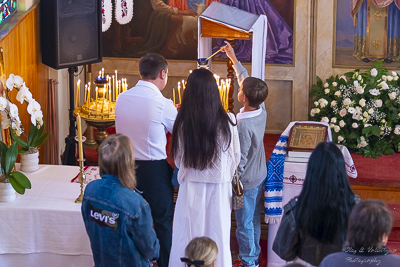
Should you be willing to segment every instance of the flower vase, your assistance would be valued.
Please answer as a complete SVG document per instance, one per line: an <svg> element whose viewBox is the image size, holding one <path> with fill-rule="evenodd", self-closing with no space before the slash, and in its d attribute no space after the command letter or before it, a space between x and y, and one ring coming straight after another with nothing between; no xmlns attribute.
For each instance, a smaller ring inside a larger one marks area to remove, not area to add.
<svg viewBox="0 0 400 267"><path fill-rule="evenodd" d="M0 202L10 202L15 200L16 196L16 192L12 186L11 183L7 182L0 182Z"/></svg>
<svg viewBox="0 0 400 267"><path fill-rule="evenodd" d="M38 170L39 168L39 152L34 152L36 153L25 153L20 155L21 157L21 171L24 172L33 172Z"/></svg>

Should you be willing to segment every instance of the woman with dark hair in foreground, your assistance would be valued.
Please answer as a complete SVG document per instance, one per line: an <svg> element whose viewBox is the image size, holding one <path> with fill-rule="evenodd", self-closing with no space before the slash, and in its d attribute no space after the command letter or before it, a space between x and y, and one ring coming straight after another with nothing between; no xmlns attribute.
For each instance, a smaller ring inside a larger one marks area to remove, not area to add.
<svg viewBox="0 0 400 267"><path fill-rule="evenodd" d="M344 159L342 154L335 144L323 142L319 144L315 149L311 155L308 164L306 176L302 190L299 196L291 200L284 208L284 215L272 248L283 260L304 263L314 266L318 266L324 257L332 252L340 252L345 241L348 218L352 208L356 204L355 196L350 187L346 172Z"/></svg>
<svg viewBox="0 0 400 267"><path fill-rule="evenodd" d="M178 181L180 185L173 222L173 236L169 267L183 266L179 259L185 256L185 247L194 237L205 236L214 240L220 250L217 257L216 266L221 267L232 266L230 245L231 207L232 188L231 183L235 168L235 156L238 163L240 159L240 152L238 135L233 114L227 114L223 108L215 78L211 72L205 69L196 69L189 75L182 99L182 103L173 128L172 147L172 154L175 161L175 165L179 168Z"/></svg>

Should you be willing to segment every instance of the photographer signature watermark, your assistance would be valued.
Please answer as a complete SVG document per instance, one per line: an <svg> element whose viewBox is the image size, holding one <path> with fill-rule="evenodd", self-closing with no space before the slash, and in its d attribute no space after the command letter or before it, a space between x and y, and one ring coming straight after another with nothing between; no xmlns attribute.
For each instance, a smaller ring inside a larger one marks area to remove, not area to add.
<svg viewBox="0 0 400 267"><path fill-rule="evenodd" d="M354 255L355 256L349 256L345 258L346 262L369 265L370 264L380 265L381 261L377 256L381 255L381 256L390 254L397 251L396 249L391 250L385 247L380 248L376 247L361 247L360 249L356 249L351 247L348 247L343 251Z"/></svg>

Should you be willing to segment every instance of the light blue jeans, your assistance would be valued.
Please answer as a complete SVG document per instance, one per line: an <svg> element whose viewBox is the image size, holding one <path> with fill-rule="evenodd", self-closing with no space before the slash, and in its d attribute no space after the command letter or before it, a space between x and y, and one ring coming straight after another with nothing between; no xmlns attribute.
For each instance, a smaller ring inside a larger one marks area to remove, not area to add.
<svg viewBox="0 0 400 267"><path fill-rule="evenodd" d="M255 266L257 260L261 251L260 242L261 228L260 224L261 204L262 201L261 196L263 188L264 180L260 185L253 189L244 190L244 207L241 209L235 211L235 217L237 225L236 236L238 241L239 251L239 256L242 265L251 267Z"/></svg>

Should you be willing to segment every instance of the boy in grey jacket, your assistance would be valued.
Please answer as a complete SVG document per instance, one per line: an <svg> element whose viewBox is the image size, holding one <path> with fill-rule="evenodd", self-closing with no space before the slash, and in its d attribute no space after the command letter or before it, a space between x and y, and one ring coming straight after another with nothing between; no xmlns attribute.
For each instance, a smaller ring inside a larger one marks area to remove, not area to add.
<svg viewBox="0 0 400 267"><path fill-rule="evenodd" d="M240 87L238 93L238 100L243 106L237 116L238 131L240 143L241 157L238 169L239 177L243 185L244 193L244 208L235 211L235 216L237 225L236 236L238 241L240 265L235 266L253 267L258 266L258 259L261 249L259 244L261 231L260 220L263 186L267 173L264 145L263 144L267 115L265 108L264 102L268 95L268 88L266 83L260 79L249 76L246 70L237 59L234 50L227 41L226 46L222 49L232 61Z"/></svg>

